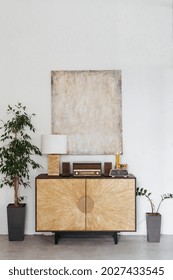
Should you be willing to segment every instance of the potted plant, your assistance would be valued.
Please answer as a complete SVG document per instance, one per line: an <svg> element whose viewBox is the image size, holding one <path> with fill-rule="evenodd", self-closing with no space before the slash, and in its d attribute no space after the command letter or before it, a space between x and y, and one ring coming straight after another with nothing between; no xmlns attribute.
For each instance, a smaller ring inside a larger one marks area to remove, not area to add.
<svg viewBox="0 0 173 280"><path fill-rule="evenodd" d="M173 198L173 194L171 193L169 193L161 195L161 199L159 203L157 209L155 206L152 199L151 198L151 193L147 191L147 189L137 187L136 191L136 195L139 196L145 196L148 200L150 204L151 208L151 212L146 213L146 218L147 234L147 238L148 242L160 242L160 238L161 222L161 215L159 212L160 207L163 201L164 201L167 199Z"/></svg>
<svg viewBox="0 0 173 280"><path fill-rule="evenodd" d="M12 108L9 104L7 110L8 120L4 122L2 121L3 124L1 128L3 132L0 137L0 142L3 143L0 148L0 172L2 175L0 182L0 187L8 186L14 188L14 203L10 203L7 207L8 228L9 238L10 241L15 240L24 240L24 227L25 221L26 203L22 203L23 197L20 196L19 191L19 186L24 186L25 188L30 186L29 178L29 168L36 169L42 166L34 161L33 155L37 155L41 156L41 152L36 146L31 143L31 138L28 132L35 132L35 128L32 124L32 118L35 114L28 115L26 111L26 107L19 103Z"/></svg>

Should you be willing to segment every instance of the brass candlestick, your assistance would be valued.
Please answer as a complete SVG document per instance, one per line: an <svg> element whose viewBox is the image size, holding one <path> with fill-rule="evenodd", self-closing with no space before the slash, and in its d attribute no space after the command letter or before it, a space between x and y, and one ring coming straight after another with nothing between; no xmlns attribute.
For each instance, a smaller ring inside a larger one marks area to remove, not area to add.
<svg viewBox="0 0 173 280"><path fill-rule="evenodd" d="M116 154L116 160L115 167L116 169L120 169L120 154Z"/></svg>

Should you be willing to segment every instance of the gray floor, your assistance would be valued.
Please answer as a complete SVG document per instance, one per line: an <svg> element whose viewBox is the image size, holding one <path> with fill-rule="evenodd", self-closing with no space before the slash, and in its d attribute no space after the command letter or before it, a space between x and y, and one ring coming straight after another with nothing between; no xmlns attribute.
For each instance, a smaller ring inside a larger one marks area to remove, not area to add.
<svg viewBox="0 0 173 280"><path fill-rule="evenodd" d="M119 235L119 240L118 245L114 245L113 239L109 236L85 237L65 237L60 240L58 245L54 245L54 237L50 235L26 235L24 241L8 241L8 235L0 235L0 259L3 260L43 260L77 260L75 259L84 260L133 260L137 259L140 260L145 260L149 259L154 260L173 260L173 235L165 235L161 236L160 243L148 243L145 236L123 235Z"/></svg>

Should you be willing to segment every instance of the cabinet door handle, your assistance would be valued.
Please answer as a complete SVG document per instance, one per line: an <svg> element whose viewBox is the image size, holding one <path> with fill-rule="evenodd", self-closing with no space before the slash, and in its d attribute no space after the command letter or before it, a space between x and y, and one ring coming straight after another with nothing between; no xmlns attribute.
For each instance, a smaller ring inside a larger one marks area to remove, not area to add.
<svg viewBox="0 0 173 280"><path fill-rule="evenodd" d="M85 212L86 208L85 210L86 206L86 198L87 197L83 196L79 199L78 204L78 208L82 213L86 213Z"/></svg>
<svg viewBox="0 0 173 280"><path fill-rule="evenodd" d="M94 201L88 196L84 196L80 198L78 202L78 207L80 211L84 213L88 213L92 211L94 207Z"/></svg>
<svg viewBox="0 0 173 280"><path fill-rule="evenodd" d="M86 213L88 213L92 212L92 211L94 207L94 202L92 198L88 196L86 196Z"/></svg>

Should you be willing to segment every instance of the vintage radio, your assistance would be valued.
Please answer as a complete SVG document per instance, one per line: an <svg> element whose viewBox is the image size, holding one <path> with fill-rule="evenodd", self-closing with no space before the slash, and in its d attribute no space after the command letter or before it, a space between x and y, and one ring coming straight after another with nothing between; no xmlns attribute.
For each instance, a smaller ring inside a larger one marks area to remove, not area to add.
<svg viewBox="0 0 173 280"><path fill-rule="evenodd" d="M99 162L74 162L73 165L73 176L77 177L84 176L101 176L101 163Z"/></svg>

